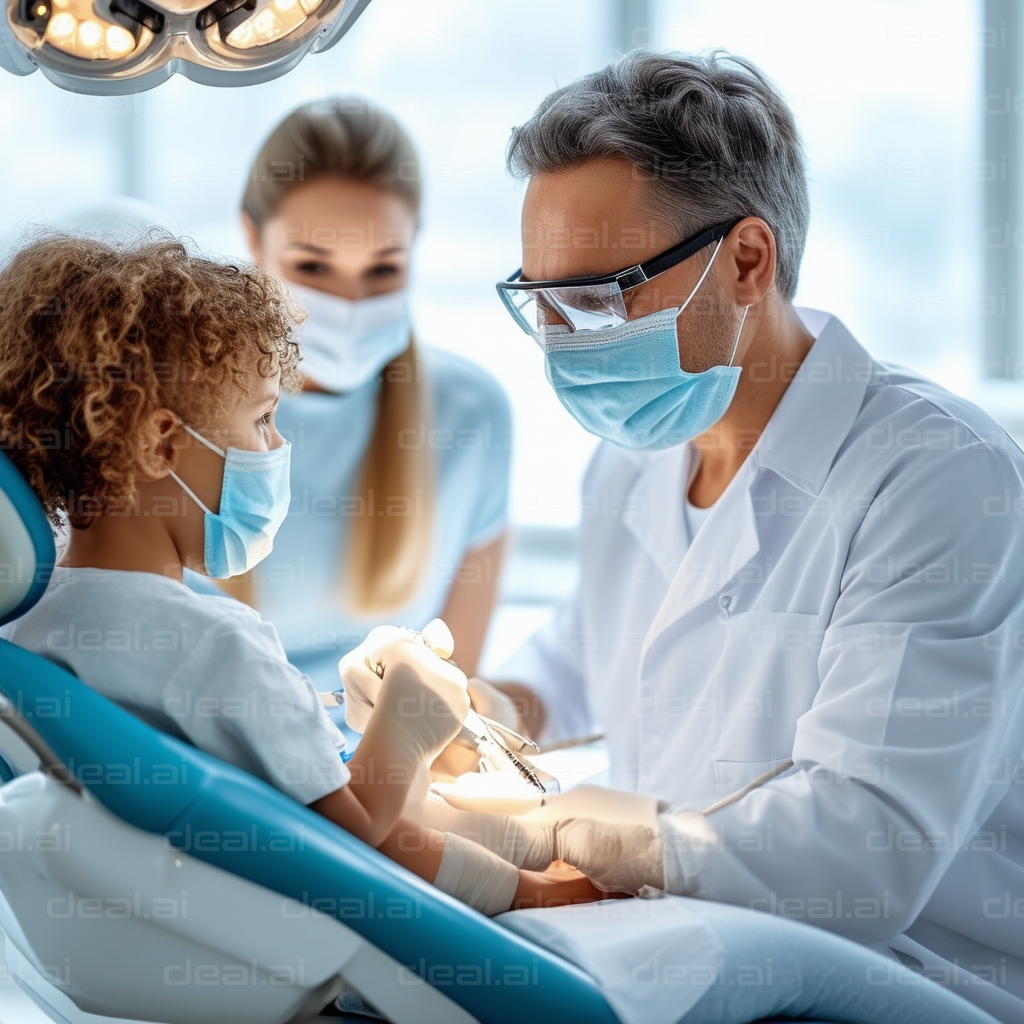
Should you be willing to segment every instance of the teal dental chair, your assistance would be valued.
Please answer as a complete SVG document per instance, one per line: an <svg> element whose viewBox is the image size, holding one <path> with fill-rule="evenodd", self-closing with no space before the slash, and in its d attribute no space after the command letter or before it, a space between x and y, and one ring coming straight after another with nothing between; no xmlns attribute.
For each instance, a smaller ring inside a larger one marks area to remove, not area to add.
<svg viewBox="0 0 1024 1024"><path fill-rule="evenodd" d="M63 1024L96 1024L125 1018L169 1024L292 1024L315 1020L345 987L397 1024L619 1023L629 1016L609 986L560 955L517 933L555 912L526 910L492 921L453 900L314 813L247 774L144 724L50 661L0 640L0 919L8 970L49 1017ZM902 966L884 995L893 1015L879 1018L859 993L866 969L895 969L875 953L815 929L736 908L679 900L723 930L751 935L750 921L779 929L768 949L740 942L717 963L718 982L680 1011L686 1022L751 1020L776 1014L869 1024L883 1020L980 1023L992 1019L930 982L902 987ZM43 593L55 562L52 532L35 497L6 457L0 452L0 625L27 611ZM767 954L780 982L743 1001L727 976ZM801 979L801 962L821 947L833 948L847 970ZM828 1006L828 981L842 979L843 1008Z"/></svg>

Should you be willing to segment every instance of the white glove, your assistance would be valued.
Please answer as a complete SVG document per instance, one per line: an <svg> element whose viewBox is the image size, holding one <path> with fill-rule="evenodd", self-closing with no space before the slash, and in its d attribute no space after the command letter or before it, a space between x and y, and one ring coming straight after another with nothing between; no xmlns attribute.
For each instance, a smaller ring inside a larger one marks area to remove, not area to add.
<svg viewBox="0 0 1024 1024"><path fill-rule="evenodd" d="M667 805L653 797L596 786L579 786L564 794L546 795L543 806L519 816L459 810L429 798L424 807L422 823L441 831L456 833L478 842L511 863L527 870L545 870L553 860L563 860L590 876L599 887L634 892L646 884L663 889L659 814ZM448 801L451 795L447 791L442 794Z"/></svg>
<svg viewBox="0 0 1024 1024"><path fill-rule="evenodd" d="M473 708L480 714L514 731L520 731L520 717L515 700L487 681L476 677L471 677L468 682L468 688Z"/></svg>
<svg viewBox="0 0 1024 1024"><path fill-rule="evenodd" d="M561 821L555 827L555 849L557 858L576 868L592 880L597 887L607 891L621 891L636 894L646 887L664 891L665 883L661 833L655 820L654 827L643 825L618 825L586 818Z"/></svg>
<svg viewBox="0 0 1024 1024"><path fill-rule="evenodd" d="M481 811L496 814L523 814L540 807L545 795L515 771L498 771L466 772L450 782L435 781L431 789L453 807L466 811Z"/></svg>
<svg viewBox="0 0 1024 1024"><path fill-rule="evenodd" d="M339 661L338 669L345 695L345 720L350 729L360 733L365 731L371 712L377 702L382 680L376 666L387 667L388 654L395 642L418 643L437 657L424 660L428 672L435 670L446 679L461 677L465 687L465 676L444 660L451 657L454 645L450 631L441 620L435 619L425 627L421 634L400 627L385 625L374 628L361 643Z"/></svg>
<svg viewBox="0 0 1024 1024"><path fill-rule="evenodd" d="M367 741L381 744L393 754L413 764L432 761L460 730L469 708L465 674L442 660L418 640L396 639L377 649L376 656L383 669L383 677L379 682L372 714L368 718L364 732Z"/></svg>
<svg viewBox="0 0 1024 1024"><path fill-rule="evenodd" d="M548 868L554 858L554 825L524 825L520 819L510 815L460 810L433 796L412 810L408 818L437 831L455 834L484 847L516 867L534 871L542 871Z"/></svg>
<svg viewBox="0 0 1024 1024"><path fill-rule="evenodd" d="M580 786L567 793L546 798L544 806L520 819L521 842L540 843L545 835L552 833L550 853L553 859L562 860L584 873L601 889L638 893L644 887L665 889L661 828L658 815L668 806L654 797L594 786Z"/></svg>

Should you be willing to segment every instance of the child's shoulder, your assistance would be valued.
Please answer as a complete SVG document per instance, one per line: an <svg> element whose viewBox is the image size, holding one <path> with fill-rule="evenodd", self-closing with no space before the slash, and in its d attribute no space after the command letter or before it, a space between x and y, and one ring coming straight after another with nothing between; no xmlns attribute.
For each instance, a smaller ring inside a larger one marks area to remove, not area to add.
<svg viewBox="0 0 1024 1024"><path fill-rule="evenodd" d="M254 671L262 665L276 676L288 663L275 628L249 607L228 596L199 595L179 581L152 573L103 569L58 567L42 599L22 617L0 629L0 637L59 660L86 680L101 660L108 668L115 663L134 677L138 670L128 665L142 659L157 677L172 675L199 660L208 676L219 666L232 678L242 663Z"/></svg>
<svg viewBox="0 0 1024 1024"><path fill-rule="evenodd" d="M188 626L196 637L209 629L259 630L264 624L259 615L249 607L231 598L197 593L176 579L146 572L77 567L57 567L48 588L37 607L51 614L57 610L72 612L80 619L99 619L156 624L161 623L171 628L180 623Z"/></svg>

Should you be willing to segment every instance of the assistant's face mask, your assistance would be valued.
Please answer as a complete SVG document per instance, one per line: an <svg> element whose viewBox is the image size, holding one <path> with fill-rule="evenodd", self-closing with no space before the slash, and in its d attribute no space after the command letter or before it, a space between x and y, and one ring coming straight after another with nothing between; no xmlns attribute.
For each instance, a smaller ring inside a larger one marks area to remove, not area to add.
<svg viewBox="0 0 1024 1024"><path fill-rule="evenodd" d="M183 428L201 443L224 458L225 462L219 509L217 513L212 512L173 470L170 475L204 512L204 559L206 572L211 578L224 579L247 572L271 553L274 538L286 516L290 505L290 462L291 444L287 442L272 451L252 451L230 447L225 450L214 445L186 424Z"/></svg>
<svg viewBox="0 0 1024 1024"><path fill-rule="evenodd" d="M349 300L318 290L290 283L289 287L295 299L310 314L299 328L303 354L301 371L329 391L344 392L354 390L377 378L388 363L407 348L409 343L410 321L407 289L358 300Z"/></svg>
<svg viewBox="0 0 1024 1024"><path fill-rule="evenodd" d="M643 449L666 448L693 439L717 422L730 406L742 369L732 364L748 309L744 310L729 362L695 374L680 369L676 320L700 289L716 258L721 240L700 278L682 306L661 310L611 329L571 332L563 324L543 328L539 341L545 353L546 375L562 404L586 430L626 448Z"/></svg>

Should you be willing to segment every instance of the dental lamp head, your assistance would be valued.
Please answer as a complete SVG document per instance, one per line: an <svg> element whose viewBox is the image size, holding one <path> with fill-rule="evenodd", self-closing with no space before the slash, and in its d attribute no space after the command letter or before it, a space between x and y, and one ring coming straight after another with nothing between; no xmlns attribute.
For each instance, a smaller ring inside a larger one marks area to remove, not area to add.
<svg viewBox="0 0 1024 1024"><path fill-rule="evenodd" d="M0 0L0 68L22 76L39 70L56 85L73 92L97 95L124 95L152 89L177 73L206 86L239 86L267 82L292 70L306 55L330 49L348 30L371 0Z"/></svg>

